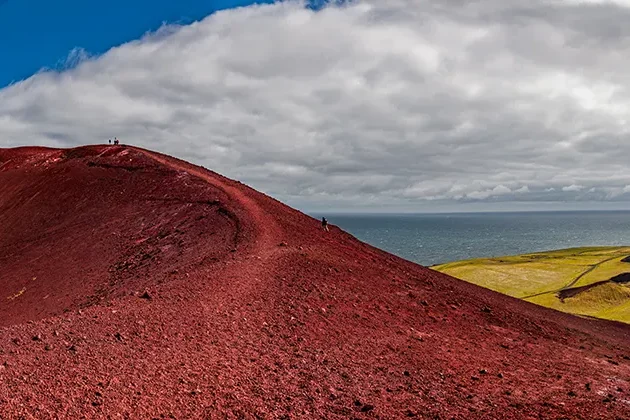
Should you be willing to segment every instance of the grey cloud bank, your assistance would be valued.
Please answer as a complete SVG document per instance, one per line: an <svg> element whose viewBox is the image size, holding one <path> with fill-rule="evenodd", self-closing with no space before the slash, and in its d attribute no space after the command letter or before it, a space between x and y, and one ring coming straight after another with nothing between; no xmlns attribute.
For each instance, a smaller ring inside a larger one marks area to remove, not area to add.
<svg viewBox="0 0 630 420"><path fill-rule="evenodd" d="M0 91L0 147L36 144L64 147L105 141L110 137L184 158L249 184L292 205L309 210L439 211L480 210L630 208L629 131L630 89L630 1L471 1L369 0L312 11L295 1L223 11L186 27L170 27L114 49L100 57L84 59L74 68L61 72L43 72Z"/></svg>

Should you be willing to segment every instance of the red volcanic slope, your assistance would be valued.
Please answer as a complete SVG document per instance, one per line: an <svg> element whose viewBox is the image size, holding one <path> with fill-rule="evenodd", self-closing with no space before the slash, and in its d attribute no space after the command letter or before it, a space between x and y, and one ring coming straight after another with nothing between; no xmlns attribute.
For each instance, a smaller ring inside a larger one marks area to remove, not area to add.
<svg viewBox="0 0 630 420"><path fill-rule="evenodd" d="M315 220L241 184L174 158L131 147L95 146L66 150L35 148L0 149L0 418L405 418L628 418L630 414L630 328L625 325L568 316L467 284L363 244L335 227L324 233Z"/></svg>

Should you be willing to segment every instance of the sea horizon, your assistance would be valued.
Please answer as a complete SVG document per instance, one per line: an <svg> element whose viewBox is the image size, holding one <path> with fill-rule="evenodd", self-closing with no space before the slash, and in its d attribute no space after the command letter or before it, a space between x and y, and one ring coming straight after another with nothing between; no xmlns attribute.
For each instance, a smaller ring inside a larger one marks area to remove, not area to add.
<svg viewBox="0 0 630 420"><path fill-rule="evenodd" d="M490 211L486 210L474 211L427 211L392 211L386 212L353 210L355 211L345 210L321 211L303 211L304 213L314 217L332 215L352 215L356 214L361 215L438 215L461 214L496 214L513 213L517 214L524 213L626 213L630 213L630 209L578 209L574 210L494 210Z"/></svg>
<svg viewBox="0 0 630 420"><path fill-rule="evenodd" d="M326 217L331 225L336 225L364 242L411 261L427 266L476 258L488 258L589 246L630 246L630 210L616 210L550 210L528 211L464 212L432 213L373 213L325 212L310 213L314 218Z"/></svg>

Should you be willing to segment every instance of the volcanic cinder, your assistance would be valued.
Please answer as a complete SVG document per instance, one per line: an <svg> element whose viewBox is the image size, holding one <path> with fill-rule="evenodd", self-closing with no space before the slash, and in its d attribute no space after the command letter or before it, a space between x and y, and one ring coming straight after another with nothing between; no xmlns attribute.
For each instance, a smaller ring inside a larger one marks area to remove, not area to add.
<svg viewBox="0 0 630 420"><path fill-rule="evenodd" d="M39 148L0 149L0 419L27 418L381 418L628 418L630 411L630 328L625 325L576 317L540 307L453 279L366 245L336 227L323 232L319 222L237 182L204 169L161 154L125 146L94 146L63 150Z"/></svg>

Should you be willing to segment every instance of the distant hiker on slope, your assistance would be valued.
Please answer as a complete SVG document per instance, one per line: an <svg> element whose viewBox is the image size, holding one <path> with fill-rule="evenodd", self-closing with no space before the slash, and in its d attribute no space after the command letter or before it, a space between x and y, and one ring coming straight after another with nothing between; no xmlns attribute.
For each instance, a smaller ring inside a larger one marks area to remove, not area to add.
<svg viewBox="0 0 630 420"><path fill-rule="evenodd" d="M324 217L322 217L321 225L322 225L323 230L324 230L328 232L329 230L328 226L328 222L326 218Z"/></svg>
<svg viewBox="0 0 630 420"><path fill-rule="evenodd" d="M113 144L112 143L112 140L110 139L108 139L109 145Z"/></svg>

